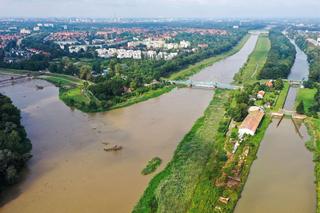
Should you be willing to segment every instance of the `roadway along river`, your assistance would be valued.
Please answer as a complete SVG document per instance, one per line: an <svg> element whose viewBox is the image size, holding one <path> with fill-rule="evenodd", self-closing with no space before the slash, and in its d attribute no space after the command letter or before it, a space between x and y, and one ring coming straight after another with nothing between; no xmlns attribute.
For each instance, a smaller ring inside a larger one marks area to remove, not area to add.
<svg viewBox="0 0 320 213"><path fill-rule="evenodd" d="M253 164L249 177L242 193L242 197L235 209L236 213L296 213L310 213L315 212L316 206L316 197L314 179L314 165L312 159L312 153L307 150L304 143L309 139L306 128L303 124L299 126L302 138L298 134L295 129L293 122L289 119L283 119L279 127L277 127L278 120L275 118L268 128L257 155L258 159ZM296 46L297 52L295 63L288 78L291 80L298 80L307 79L309 68L306 55ZM297 89L291 87L285 105L285 109L293 110Z"/></svg>
<svg viewBox="0 0 320 213"><path fill-rule="evenodd" d="M212 91L189 89L176 89L169 93L157 98L125 108L104 113L86 114L70 109L58 99L58 89L47 82L36 80L26 83L0 88L0 92L9 96L22 112L22 121L33 144L33 157L29 163L29 168L22 183L14 187L8 192L9 196L2 202L1 212L31 212L107 212L118 213L129 212L142 194L152 176L142 176L140 172L151 158L158 156L164 160L162 167L170 160L178 143L202 114L212 98ZM231 77L243 65L256 44L257 36L253 34L243 48L236 54L206 69L206 74L201 78L201 74L197 75L201 80L215 79L213 77L227 74ZM116 153L108 153L103 150L104 146L102 142L121 145L124 149ZM35 85L45 85L44 90L37 90ZM224 81L230 82L233 78L225 78Z"/></svg>

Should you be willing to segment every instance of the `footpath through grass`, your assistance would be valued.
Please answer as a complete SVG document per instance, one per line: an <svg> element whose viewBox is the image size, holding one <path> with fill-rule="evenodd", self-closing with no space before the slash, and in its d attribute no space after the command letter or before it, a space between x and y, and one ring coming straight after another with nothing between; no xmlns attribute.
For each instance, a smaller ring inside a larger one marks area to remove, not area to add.
<svg viewBox="0 0 320 213"><path fill-rule="evenodd" d="M266 61L267 60L269 51L270 51L271 45L269 38L267 34L260 34L254 50L250 55L247 61L240 71L236 74L234 78L235 82L239 84L252 82L256 80Z"/></svg>
<svg viewBox="0 0 320 213"><path fill-rule="evenodd" d="M233 55L239 51L249 39L250 35L248 34L232 49L222 54L217 55L204 60L193 65L191 65L187 68L180 71L174 73L170 75L168 79L171 80L182 80L187 78L197 73L203 69L214 64L215 63L228 57Z"/></svg>

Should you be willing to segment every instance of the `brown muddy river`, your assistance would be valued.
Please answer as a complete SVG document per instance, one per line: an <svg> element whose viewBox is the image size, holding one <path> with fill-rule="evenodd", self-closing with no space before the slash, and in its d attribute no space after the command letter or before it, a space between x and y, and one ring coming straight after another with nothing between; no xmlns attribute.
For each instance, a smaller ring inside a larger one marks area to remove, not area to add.
<svg viewBox="0 0 320 213"><path fill-rule="evenodd" d="M2 201L1 212L25 213L44 212L100 212L121 213L130 212L142 194L152 176L142 176L140 172L151 158L158 156L163 159L162 169L172 156L178 143L202 114L212 98L212 91L192 89L176 89L169 93L157 98L125 108L103 113L87 114L68 108L58 97L58 89L49 83L37 80L0 88L0 92L9 96L22 112L22 121L33 144L33 157L28 164L28 170L23 181L10 190ZM202 80L212 79L216 76L228 73L233 76L245 62L248 56L252 52L258 37L253 35L238 53L208 68ZM124 149L116 153L108 153L103 150L103 142L124 146ZM35 85L45 85L44 90L37 90ZM223 78L224 82L230 82L233 78Z"/></svg>
<svg viewBox="0 0 320 213"><path fill-rule="evenodd" d="M298 134L291 119L284 119L277 128L278 120L275 118L268 128L257 155L258 159L253 164L249 177L242 193L242 196L237 205L235 211L237 213L311 213L316 211L316 196L314 180L314 165L312 159L312 153L306 149L305 143L309 138L307 131L304 125L298 125L301 135ZM291 80L300 80L307 78L309 69L305 54L301 50L296 47L297 51L296 61L288 78ZM288 110L294 110L294 104L297 91L297 88L290 88L284 108Z"/></svg>

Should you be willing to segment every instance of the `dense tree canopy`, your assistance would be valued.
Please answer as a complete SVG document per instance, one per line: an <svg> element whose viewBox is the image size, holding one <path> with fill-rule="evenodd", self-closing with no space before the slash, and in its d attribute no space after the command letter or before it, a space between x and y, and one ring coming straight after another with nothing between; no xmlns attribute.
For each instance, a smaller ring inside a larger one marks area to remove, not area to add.
<svg viewBox="0 0 320 213"><path fill-rule="evenodd" d="M7 185L13 184L17 181L19 177L19 173L23 167L26 161L31 157L30 153L32 146L30 141L27 137L24 128L20 122L20 111L14 106L9 98L5 96L0 93L0 189L4 188Z"/></svg>
<svg viewBox="0 0 320 213"><path fill-rule="evenodd" d="M290 72L295 59L296 51L294 46L286 36L284 35L279 31L273 30L275 31L271 31L269 36L270 38L271 44L271 48L269 52L268 57L263 69L261 71L259 77L261 79L268 79L287 78Z"/></svg>

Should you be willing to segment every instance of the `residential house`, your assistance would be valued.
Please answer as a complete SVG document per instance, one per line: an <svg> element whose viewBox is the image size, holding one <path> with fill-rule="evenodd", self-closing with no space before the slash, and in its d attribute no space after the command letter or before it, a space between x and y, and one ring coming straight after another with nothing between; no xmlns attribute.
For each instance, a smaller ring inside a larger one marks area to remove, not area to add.
<svg viewBox="0 0 320 213"><path fill-rule="evenodd" d="M261 90L257 93L257 98L259 99L263 99L264 95L265 95L265 91Z"/></svg>

